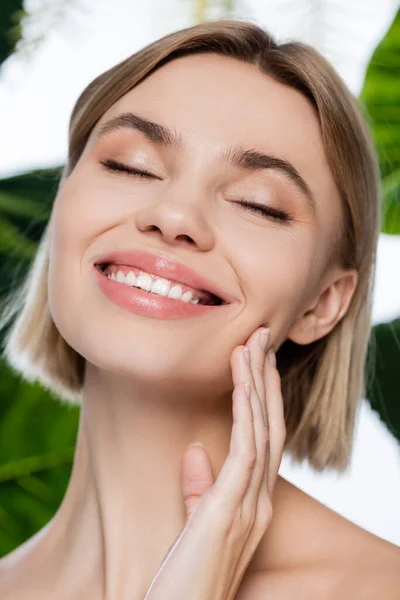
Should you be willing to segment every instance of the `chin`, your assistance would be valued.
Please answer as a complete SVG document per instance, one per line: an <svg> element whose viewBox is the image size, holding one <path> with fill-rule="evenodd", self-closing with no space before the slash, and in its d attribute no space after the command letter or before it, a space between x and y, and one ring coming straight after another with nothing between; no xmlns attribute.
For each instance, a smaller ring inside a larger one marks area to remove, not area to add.
<svg viewBox="0 0 400 600"><path fill-rule="evenodd" d="M83 283L81 277L70 274L69 278L61 277L49 278L49 306L55 325L66 342L89 363L102 371L148 383L152 385L162 384L165 391L168 387L206 390L210 385L210 394L229 391L232 385L231 372L229 364L229 353L225 355L227 348L222 349L218 343L210 345L209 335L187 327L183 328L177 321L164 322L159 320L155 323L150 319L142 316L127 313L97 295ZM65 278L74 281L73 285L65 286ZM66 269L58 271L65 273Z"/></svg>

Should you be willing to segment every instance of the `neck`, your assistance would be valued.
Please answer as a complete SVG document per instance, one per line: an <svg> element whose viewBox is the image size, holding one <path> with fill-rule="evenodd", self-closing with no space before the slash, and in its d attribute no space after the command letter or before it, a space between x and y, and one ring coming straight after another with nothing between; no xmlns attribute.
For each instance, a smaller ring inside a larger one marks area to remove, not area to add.
<svg viewBox="0 0 400 600"><path fill-rule="evenodd" d="M57 598L69 597L73 587L74 597L139 600L143 598L171 544L183 529L185 516L180 479L181 459L188 445L195 441L202 441L209 453L216 478L228 454L232 424L231 396L205 402L194 394L190 398L173 394L162 397L132 384L97 369L88 363L73 470L65 497L57 514L37 538L42 551L34 554L47 558L46 576L54 578L52 590L60 583L57 565L64 564L64 580ZM256 567L260 554L256 554L251 564ZM34 571L40 572L40 565L31 563ZM55 567L49 567L49 556ZM68 580L68 594L64 585Z"/></svg>

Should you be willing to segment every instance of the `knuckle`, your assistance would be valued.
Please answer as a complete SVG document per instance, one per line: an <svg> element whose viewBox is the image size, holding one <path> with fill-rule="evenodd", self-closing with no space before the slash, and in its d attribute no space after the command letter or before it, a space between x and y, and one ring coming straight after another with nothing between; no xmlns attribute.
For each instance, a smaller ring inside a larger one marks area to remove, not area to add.
<svg viewBox="0 0 400 600"><path fill-rule="evenodd" d="M246 469L250 467L252 468L255 466L257 459L257 447L253 444L248 444L243 449L239 450L237 454L237 458L238 462L242 464Z"/></svg>
<svg viewBox="0 0 400 600"><path fill-rule="evenodd" d="M255 448L250 448L245 454L245 460L246 466L252 469L255 467L257 459L257 453Z"/></svg>
<svg viewBox="0 0 400 600"><path fill-rule="evenodd" d="M287 431L285 425L283 425L281 429L279 438L280 438L281 445L283 446L286 440L287 436Z"/></svg>
<svg viewBox="0 0 400 600"><path fill-rule="evenodd" d="M270 502L266 502L263 506L258 515L257 518L258 527L263 531L268 528L272 519L273 514L273 510Z"/></svg>
<svg viewBox="0 0 400 600"><path fill-rule="evenodd" d="M254 507L250 507L242 506L241 515L240 513L241 530L247 533L249 533L254 527L256 516Z"/></svg>
<svg viewBox="0 0 400 600"><path fill-rule="evenodd" d="M257 372L262 376L264 372L264 363L262 360L256 359L258 360L254 360L254 367Z"/></svg>
<svg viewBox="0 0 400 600"><path fill-rule="evenodd" d="M271 522L272 516L272 514L263 514L263 515L259 517L258 521L257 528L261 533L264 533L268 528Z"/></svg>

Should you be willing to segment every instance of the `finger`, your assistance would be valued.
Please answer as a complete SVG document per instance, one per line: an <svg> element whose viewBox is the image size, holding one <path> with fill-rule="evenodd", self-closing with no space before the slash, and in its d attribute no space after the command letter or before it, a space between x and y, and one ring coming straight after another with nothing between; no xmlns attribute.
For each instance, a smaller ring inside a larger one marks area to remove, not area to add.
<svg viewBox="0 0 400 600"><path fill-rule="evenodd" d="M242 421L242 426L246 428L251 424L252 432L247 429L247 437L244 441L244 455L243 449L240 445L240 436L236 437L232 429L230 453L217 481L217 483L226 481L227 488L232 496L234 487L237 493L236 500L241 503L241 513L248 519L255 515L261 482L265 476L265 467L267 428L265 422L260 400L257 395L252 369L244 357L243 351L246 347L238 347L240 354L240 360L236 361L236 348L233 354L231 362L235 390L241 389L246 381L250 381L250 413ZM241 458L242 470L238 466L238 462ZM229 467L234 460L234 471ZM235 441L239 441L239 445L236 449ZM246 496L248 501L243 503ZM240 483L239 477L243 477ZM218 489L219 485L214 487Z"/></svg>
<svg viewBox="0 0 400 600"><path fill-rule="evenodd" d="M252 510L254 510L256 499L257 499L262 478L265 470L265 463L266 445L268 430L264 418L264 414L262 408L262 404L258 396L255 383L254 370L252 363L252 356L248 348L245 345L244 349L247 354L247 360L242 362L241 369L236 371L234 378L240 381L250 381L250 403L253 415L253 424L256 455L255 462L245 495L248 504L253 504ZM263 383L262 390L265 387ZM242 502L246 502L245 498ZM260 358L258 352L258 359Z"/></svg>
<svg viewBox="0 0 400 600"><path fill-rule="evenodd" d="M181 480L181 484L186 512L185 519L185 524L187 523L194 511L200 499L203 495L215 482L215 478L209 456L203 445L196 443L187 449L182 459Z"/></svg>
<svg viewBox="0 0 400 600"><path fill-rule="evenodd" d="M281 388L281 381L278 369L276 367L276 360L275 355L272 350L273 359L271 364L270 353L266 360L267 367L265 377L266 399L266 405L268 414L269 428L269 441L270 449L269 453L268 484L270 493L272 493L278 473L285 441L286 437L286 429L284 415L284 406Z"/></svg>
<svg viewBox="0 0 400 600"><path fill-rule="evenodd" d="M253 374L251 388L251 402L253 413L253 420L257 457L247 491L243 500L243 513L248 519L255 518L257 512L257 508L261 487L266 482L267 476L267 464L269 452L268 421L266 414L266 409L264 383L259 387L262 397L260 398L256 388L255 381L256 377L254 374L259 367L254 367L251 358L251 363L247 366L247 370ZM265 354L263 351L264 360L261 359L261 347L252 353L257 355L257 360L262 363L262 369L264 373L265 359ZM264 378L263 373L258 376Z"/></svg>
<svg viewBox="0 0 400 600"><path fill-rule="evenodd" d="M250 351L251 357L251 367L257 393L263 413L265 422L267 422L267 416L265 398L265 380L264 382L265 374L265 360L269 342L270 332L269 328L259 328L249 339L246 344ZM266 329L267 334L264 349L261 344L261 335L264 329Z"/></svg>
<svg viewBox="0 0 400 600"><path fill-rule="evenodd" d="M215 483L210 492L220 500L225 501L228 509L237 510L237 505L241 503L248 486L256 460L256 451L254 431L253 414L250 398L246 394L243 376L247 365L242 346L238 346L234 350L231 357L231 363L234 385L232 396L232 411L233 421L229 453L222 467ZM242 372L242 377L238 376L238 372Z"/></svg>

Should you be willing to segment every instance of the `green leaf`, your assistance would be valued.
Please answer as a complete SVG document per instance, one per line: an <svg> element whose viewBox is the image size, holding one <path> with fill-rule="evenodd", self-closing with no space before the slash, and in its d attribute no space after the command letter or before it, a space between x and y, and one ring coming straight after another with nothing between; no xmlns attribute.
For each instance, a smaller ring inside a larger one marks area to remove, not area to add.
<svg viewBox="0 0 400 600"><path fill-rule="evenodd" d="M32 259L36 253L37 245L28 239L10 222L0 218L0 254L12 255L22 259Z"/></svg>
<svg viewBox="0 0 400 600"><path fill-rule="evenodd" d="M372 330L366 366L367 387L366 395L373 409L379 414L381 419L386 425L391 433L400 441L400 323L400 317L390 322L375 325Z"/></svg>
<svg viewBox="0 0 400 600"><path fill-rule="evenodd" d="M50 212L48 208L43 205L28 198L15 195L0 190L0 213L21 216L27 218L35 218L41 220L48 220Z"/></svg>
<svg viewBox="0 0 400 600"><path fill-rule="evenodd" d="M66 491L71 471L78 427L80 409L58 401L38 383L28 383L6 365L4 360L0 360L0 531L0 556L9 552L34 534L50 520L58 508Z"/></svg>
<svg viewBox="0 0 400 600"><path fill-rule="evenodd" d="M400 9L387 33L379 44L373 54L367 70L364 84L360 99L370 118L370 124L378 152L383 185L382 232L390 234L400 234L400 85L399 81L400 65Z"/></svg>
<svg viewBox="0 0 400 600"><path fill-rule="evenodd" d="M54 168L40 169L27 172L0 180L0 191L2 191L36 201L50 207L57 192L58 184L62 171L62 166Z"/></svg>
<svg viewBox="0 0 400 600"><path fill-rule="evenodd" d="M30 456L24 459L10 461L4 465L0 465L0 484L9 481L18 481L19 484L22 481L32 481L32 475L41 472L66 464L72 464L74 452L74 447L70 447L59 450L56 450L48 453L36 456Z"/></svg>
<svg viewBox="0 0 400 600"><path fill-rule="evenodd" d="M19 25L21 20L25 13L23 10L23 0L1 0L0 5L0 64L12 53L15 48L16 44L21 37L21 33Z"/></svg>

